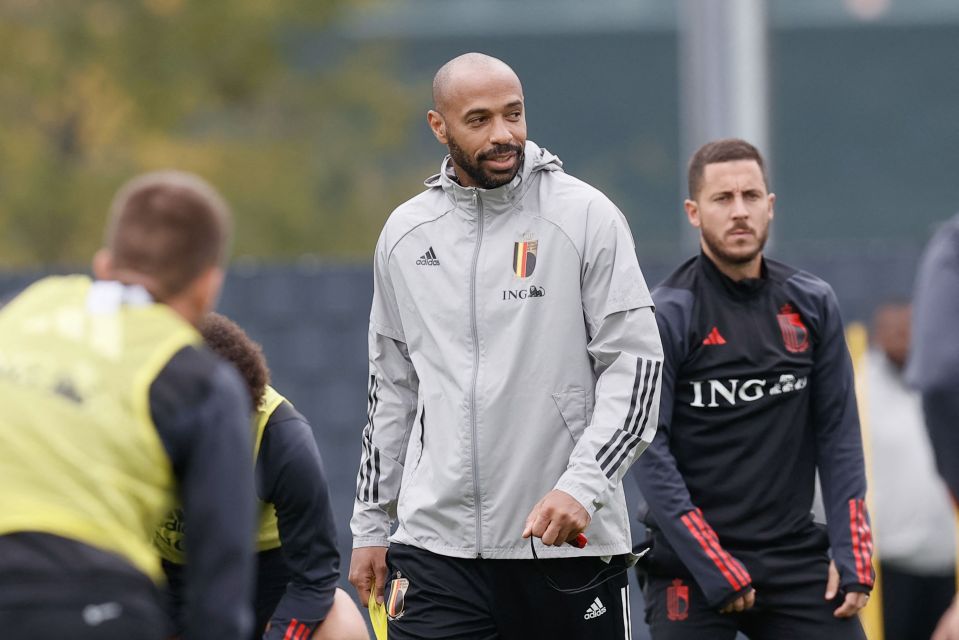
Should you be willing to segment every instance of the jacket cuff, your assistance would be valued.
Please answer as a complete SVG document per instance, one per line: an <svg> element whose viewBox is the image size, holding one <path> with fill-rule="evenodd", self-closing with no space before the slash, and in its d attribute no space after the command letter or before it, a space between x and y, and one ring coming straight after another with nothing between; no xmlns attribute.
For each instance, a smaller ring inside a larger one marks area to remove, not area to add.
<svg viewBox="0 0 959 640"><path fill-rule="evenodd" d="M598 508L592 497L592 492L587 490L586 488L570 480L564 474L553 488L562 491L572 496L587 512L591 519Z"/></svg>
<svg viewBox="0 0 959 640"><path fill-rule="evenodd" d="M388 537L354 537L352 548L377 547L389 547L390 545Z"/></svg>
<svg viewBox="0 0 959 640"><path fill-rule="evenodd" d="M846 592L851 592L864 593L869 594L873 589L873 585L867 585L860 583L848 583L850 584L841 585L841 589Z"/></svg>
<svg viewBox="0 0 959 640"><path fill-rule="evenodd" d="M735 600L748 594L753 588L752 584L750 583L740 590L734 591L714 605L719 610Z"/></svg>

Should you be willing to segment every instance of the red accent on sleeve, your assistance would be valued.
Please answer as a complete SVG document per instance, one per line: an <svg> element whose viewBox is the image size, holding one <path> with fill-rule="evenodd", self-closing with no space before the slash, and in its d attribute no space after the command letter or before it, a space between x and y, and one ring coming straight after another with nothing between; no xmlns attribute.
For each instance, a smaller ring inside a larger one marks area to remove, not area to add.
<svg viewBox="0 0 959 640"><path fill-rule="evenodd" d="M861 543L859 535L858 517L856 500L849 500L850 525L850 529L852 544L852 549L856 566L857 578L860 583L865 583L863 556L860 545Z"/></svg>
<svg viewBox="0 0 959 640"><path fill-rule="evenodd" d="M737 560L728 554L719 542L718 536L715 531L705 520L700 509L697 508L691 515L698 524L703 532L712 543L714 547L726 561L728 565L741 581L744 586L751 584L751 577L743 565Z"/></svg>
<svg viewBox="0 0 959 640"><path fill-rule="evenodd" d="M681 517L682 521L723 575L737 592L746 586L740 583L739 579L729 568L724 558L716 552L711 543L711 540L707 540L694 523L693 518L694 511L691 511Z"/></svg>
<svg viewBox="0 0 959 640"><path fill-rule="evenodd" d="M863 500L854 499L849 501L850 515L850 524L853 552L856 563L857 579L861 584L872 586L874 582L874 574L872 570L872 557L873 547L871 530L866 519L866 510Z"/></svg>

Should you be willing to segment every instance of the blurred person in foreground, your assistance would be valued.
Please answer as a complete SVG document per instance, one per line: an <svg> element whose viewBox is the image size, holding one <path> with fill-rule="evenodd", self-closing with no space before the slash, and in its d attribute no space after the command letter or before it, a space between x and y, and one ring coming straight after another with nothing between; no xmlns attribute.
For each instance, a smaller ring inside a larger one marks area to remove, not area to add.
<svg viewBox="0 0 959 640"><path fill-rule="evenodd" d="M754 146L737 138L708 142L691 157L688 172L689 198L683 203L689 222L701 232L701 253L685 262L653 291L665 357L659 429L652 444L633 470L649 509L644 520L651 531L652 549L641 571L653 639L733 639L740 630L753 640L865 638L856 614L865 604L874 581L871 537L865 503L866 480L852 369L836 298L830 286L817 277L764 257L763 250L774 213L775 195L769 192L763 158ZM811 513L817 467L821 477L829 531L814 523Z"/></svg>
<svg viewBox="0 0 959 640"><path fill-rule="evenodd" d="M906 378L921 393L923 410L939 474L944 478L954 503L959 495L959 335L956 330L956 320L959 316L959 215L955 215L937 231L925 251L920 264L914 296L914 313L911 352ZM959 601L954 601L936 629L932 640L959 640Z"/></svg>
<svg viewBox="0 0 959 640"><path fill-rule="evenodd" d="M74 640L154 640L167 637L167 625L159 588L164 575L151 541L155 528L177 499L196 526L187 533L192 565L186 576L185 639L238 639L247 636L252 620L248 603L253 574L254 505L248 396L234 368L204 348L196 326L215 303L223 281L232 216L227 205L211 186L189 173L162 172L143 175L124 185L113 201L104 247L93 259L94 282L85 276L47 277L29 287L0 310L0 483L0 636L21 640L59 638Z"/></svg>
<svg viewBox="0 0 959 640"><path fill-rule="evenodd" d="M907 386L903 375L909 350L911 309L908 302L883 303L874 314L872 328L872 347L866 356L866 407L871 456L873 521L880 552L877 557L880 567L884 634L892 640L929 640L940 617L950 604L955 590L956 541L953 510L947 489L935 469L933 454L924 422L919 394Z"/></svg>
<svg viewBox="0 0 959 640"><path fill-rule="evenodd" d="M472 52L451 60L436 73L428 121L435 137L450 150L439 173L426 181L427 190L396 209L385 224L374 255L374 295L369 328L369 408L352 525L354 547L349 578L365 603L371 592L381 600L386 581L390 640L413 638L629 638L626 564L631 544L621 478L655 432L662 353L652 307L625 218L601 192L563 172L560 159L527 139L524 96L518 77L503 61ZM541 570L563 588L595 582L575 596L552 589ZM565 544L584 531L590 540L584 550ZM539 549L540 563L533 560L533 537ZM602 585L593 578L615 571Z"/></svg>
<svg viewBox="0 0 959 640"><path fill-rule="evenodd" d="M255 489L259 502L259 524L256 539L256 584L253 602L255 617L252 639L368 640L365 623L349 596L336 586L339 575L335 527L323 463L309 422L270 385L270 372L262 349L236 323L219 313L206 314L199 328L205 343L214 353L232 363L242 375L253 408ZM184 532L191 525L184 521L181 507L172 511L156 531L155 543L160 552L168 582L168 594L174 620L180 619L184 593Z"/></svg>

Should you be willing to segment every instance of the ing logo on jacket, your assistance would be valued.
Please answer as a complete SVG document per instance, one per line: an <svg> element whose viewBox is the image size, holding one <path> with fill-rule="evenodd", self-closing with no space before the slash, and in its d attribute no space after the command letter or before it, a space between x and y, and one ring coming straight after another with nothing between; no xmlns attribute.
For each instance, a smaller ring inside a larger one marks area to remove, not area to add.
<svg viewBox="0 0 959 640"><path fill-rule="evenodd" d="M502 300L525 300L531 298L540 298L546 296L546 291L544 287L539 287L532 285L527 289L520 289L502 290Z"/></svg>
<svg viewBox="0 0 959 640"><path fill-rule="evenodd" d="M749 379L742 381L738 379L694 381L690 382L693 393L693 399L689 406L714 408L722 405L729 406L734 406L738 403L747 403L756 401L767 396L776 396L802 390L807 386L808 380L806 376L798 376L791 374L781 374L777 381L767 387L770 381L763 379ZM726 401L721 404L720 400Z"/></svg>

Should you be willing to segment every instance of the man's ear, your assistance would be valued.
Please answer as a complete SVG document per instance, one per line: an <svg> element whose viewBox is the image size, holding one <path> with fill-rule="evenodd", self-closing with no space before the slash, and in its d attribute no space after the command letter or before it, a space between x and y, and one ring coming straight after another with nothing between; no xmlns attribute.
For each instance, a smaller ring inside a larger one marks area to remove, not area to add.
<svg viewBox="0 0 959 640"><path fill-rule="evenodd" d="M102 248L95 253L92 262L92 270L95 278L99 280L113 280L113 260L111 252L107 248Z"/></svg>
<svg viewBox="0 0 959 640"><path fill-rule="evenodd" d="M701 227L700 211L697 202L693 200L687 199L684 202L684 208L689 222L693 227L697 228Z"/></svg>
<svg viewBox="0 0 959 640"><path fill-rule="evenodd" d="M774 211L774 207L776 196L773 192L768 195L769 216L769 220L773 219L775 214Z"/></svg>
<svg viewBox="0 0 959 640"><path fill-rule="evenodd" d="M428 123L434 135L439 142L444 145L448 144L448 140L445 120L442 114L434 110L430 110L427 114Z"/></svg>

